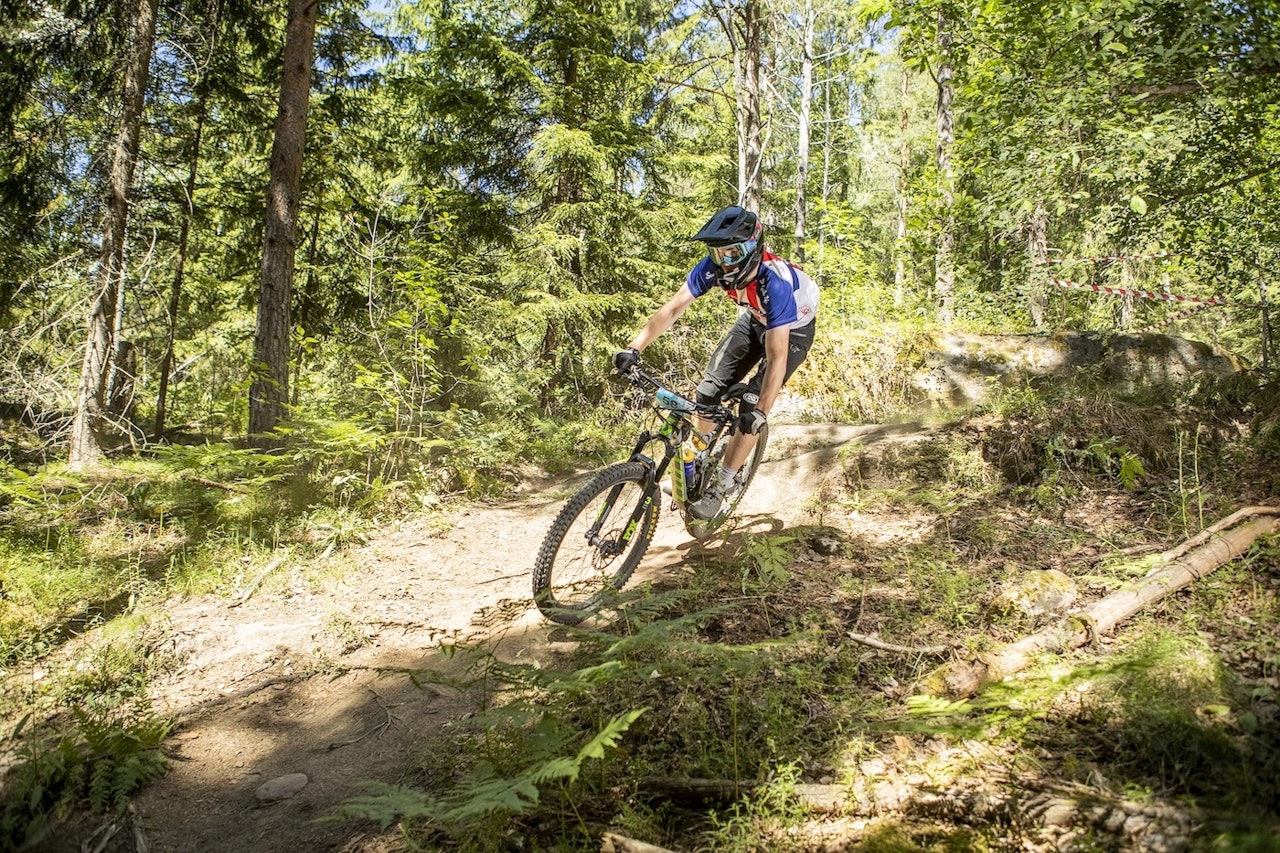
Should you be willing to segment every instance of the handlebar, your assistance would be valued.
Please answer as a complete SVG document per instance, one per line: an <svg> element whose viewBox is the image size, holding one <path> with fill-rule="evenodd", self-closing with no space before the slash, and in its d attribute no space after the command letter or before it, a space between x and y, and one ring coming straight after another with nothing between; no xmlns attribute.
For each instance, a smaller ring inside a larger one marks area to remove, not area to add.
<svg viewBox="0 0 1280 853"><path fill-rule="evenodd" d="M637 365L622 375L638 387L648 386L653 389L655 399L661 407L688 414L696 414L711 420L723 421L733 416L724 404L731 399L740 398L744 386L735 386L723 397L721 404L705 404L687 398L672 389L659 379L645 372Z"/></svg>

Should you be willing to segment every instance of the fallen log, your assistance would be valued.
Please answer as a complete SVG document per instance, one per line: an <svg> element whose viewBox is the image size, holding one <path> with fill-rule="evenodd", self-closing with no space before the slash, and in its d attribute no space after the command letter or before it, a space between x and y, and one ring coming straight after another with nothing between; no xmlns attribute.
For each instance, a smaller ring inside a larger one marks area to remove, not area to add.
<svg viewBox="0 0 1280 853"><path fill-rule="evenodd" d="M1073 649L1092 641L1149 604L1193 582L1246 552L1257 538L1280 531L1280 509L1268 507L1251 507L1232 515L1192 539L1193 547L1181 546L1166 553L1177 558L1151 572L1135 584L1120 590L1036 633L972 660L953 662L940 667L921 680L917 692L954 698L971 697L984 687L1026 667L1037 654ZM1226 529L1234 520L1255 515L1253 520L1232 529Z"/></svg>

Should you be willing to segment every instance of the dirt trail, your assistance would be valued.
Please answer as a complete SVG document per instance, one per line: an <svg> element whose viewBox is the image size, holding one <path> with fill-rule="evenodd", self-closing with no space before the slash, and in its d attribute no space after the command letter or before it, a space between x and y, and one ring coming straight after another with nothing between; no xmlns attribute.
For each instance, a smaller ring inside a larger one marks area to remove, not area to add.
<svg viewBox="0 0 1280 853"><path fill-rule="evenodd" d="M440 523L421 521L388 529L340 559L350 561L321 589L292 574L286 559L260 591L236 607L222 597L176 602L163 614L183 668L153 687L158 710L183 720L167 746L172 770L137 798L128 822L105 850L198 851L205 853L384 850L394 836L340 822L316 822L341 802L361 792L361 781L407 782L435 735L475 708L475 698L447 686L415 687L406 676L375 671L408 667L459 677L460 661L440 655L441 644L457 638L490 636L504 658L534 658L547 651L547 632L529 597L531 564L549 524L569 492L564 483L505 504L470 508ZM753 529L780 529L805 519L811 497L843 446L911 436L920 428L828 426L777 426L769 455L741 508ZM696 570L698 555L723 543L691 541L675 514L664 509L657 534L637 576L651 578ZM265 781L300 772L308 782L294 797L261 805L255 793ZM97 819L41 849L78 851L87 834L102 827Z"/></svg>

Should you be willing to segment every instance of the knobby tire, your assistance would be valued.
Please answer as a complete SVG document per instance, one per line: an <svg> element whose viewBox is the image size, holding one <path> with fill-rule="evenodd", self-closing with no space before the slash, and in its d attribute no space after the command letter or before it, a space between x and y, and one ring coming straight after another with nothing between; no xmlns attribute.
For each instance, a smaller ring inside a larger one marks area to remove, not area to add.
<svg viewBox="0 0 1280 853"><path fill-rule="evenodd" d="M533 573L533 594L540 611L549 619L567 625L577 624L598 610L609 596L622 588L629 579L643 556L656 530L661 493L651 496L629 540L623 545L621 538L644 498L650 470L644 463L630 461L612 465L598 473L566 503L554 521L538 553ZM588 542L587 533L603 511L610 495L616 487L618 495L599 528L599 544Z"/></svg>

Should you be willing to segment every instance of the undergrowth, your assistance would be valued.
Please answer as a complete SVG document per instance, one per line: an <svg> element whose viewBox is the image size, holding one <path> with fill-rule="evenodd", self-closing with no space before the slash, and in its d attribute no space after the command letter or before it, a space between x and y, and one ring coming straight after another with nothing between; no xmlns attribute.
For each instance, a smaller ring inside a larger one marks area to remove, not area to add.
<svg viewBox="0 0 1280 853"><path fill-rule="evenodd" d="M0 758L10 769L5 776L5 795L0 805L0 849L15 850L38 840L73 808L86 807L94 813L123 814L131 795L166 771L167 763L159 748L171 728L171 721L152 715L144 704L132 703L104 712L73 707L70 712L72 727L66 733L53 737L28 730L29 716L24 716L13 731L0 738Z"/></svg>
<svg viewBox="0 0 1280 853"><path fill-rule="evenodd" d="M1280 429L1273 387L1206 383L1189 394L1122 400L1090 386L1012 389L992 405L919 441L873 445L844 455L819 486L810 527L742 529L677 585L628 591L591 627L575 629L536 663L501 661L482 645L459 652L477 656L488 701L445 745L426 754L414 784L375 783L336 815L399 822L408 842L422 848L596 850L606 828L666 846L717 850L820 850L834 820L803 805L806 785L840 791L839 813L861 822L843 840L864 850L1011 850L1051 841L1020 812L1018 792L1072 784L1100 803L1155 803L1195 814L1194 842L1207 849L1245 849L1277 821L1280 550L1270 542L1125 628L1107 645L1038 661L1029 671L966 701L915 696L912 687L946 658L977 655L1035 629L1045 615L995 605L1030 576L1056 571L1081 601L1119 590L1147 571L1141 555L1164 550L1239 506L1274 501ZM167 448L84 477L58 467L0 469L0 669L6 675L42 664L90 626L116 626L79 663L6 697L6 715L22 704L35 711L5 737L4 838L32 838L71 807L118 811L137 788L164 771L158 747L170 723L151 715L145 689L152 675L175 665L139 605L174 590L233 592L279 553L304 563L355 542L386 518L439 509L453 494L498 495L531 445L548 468L580 466L616 453L645 403L621 393L581 423L536 422L523 436L494 434L460 411L444 415L434 435L385 435L355 424L317 420L293 424L280 451L268 453L221 444ZM986 807L946 810L922 794L958 793L981 785ZM1103 827L1088 828L1101 848L1120 842Z"/></svg>
<svg viewBox="0 0 1280 853"><path fill-rule="evenodd" d="M628 591L590 628L563 630L557 650L520 665L495 659L483 645L464 650L482 660L490 701L445 748L432 747L415 786L377 792L347 804L341 815L396 821L414 847L467 850L596 850L607 830L673 849L742 851L897 850L1022 850L1063 843L1069 830L1079 849L1122 849L1164 832L1183 850L1273 849L1280 764L1276 682L1280 662L1280 546L1273 540L1124 625L1099 645L1036 660L1027 670L966 700L927 696L913 689L942 662L1010 643L1053 618L1008 593L1055 572L1069 601L1096 600L1129 584L1153 565L1143 555L1166 549L1245 503L1265 503L1277 484L1254 437L1258 418L1206 388L1189 397L1122 401L1095 393L1018 393L921 441L862 448L823 482L813 510L820 524L778 532L743 531L674 586ZM1037 797L1071 811L1070 830L1038 822ZM836 816L805 804L812 786L837 794ZM613 734L598 762L577 762L578 748ZM543 776L570 761L573 775ZM850 639L875 638L888 652ZM477 810L458 821L462 802Z"/></svg>

